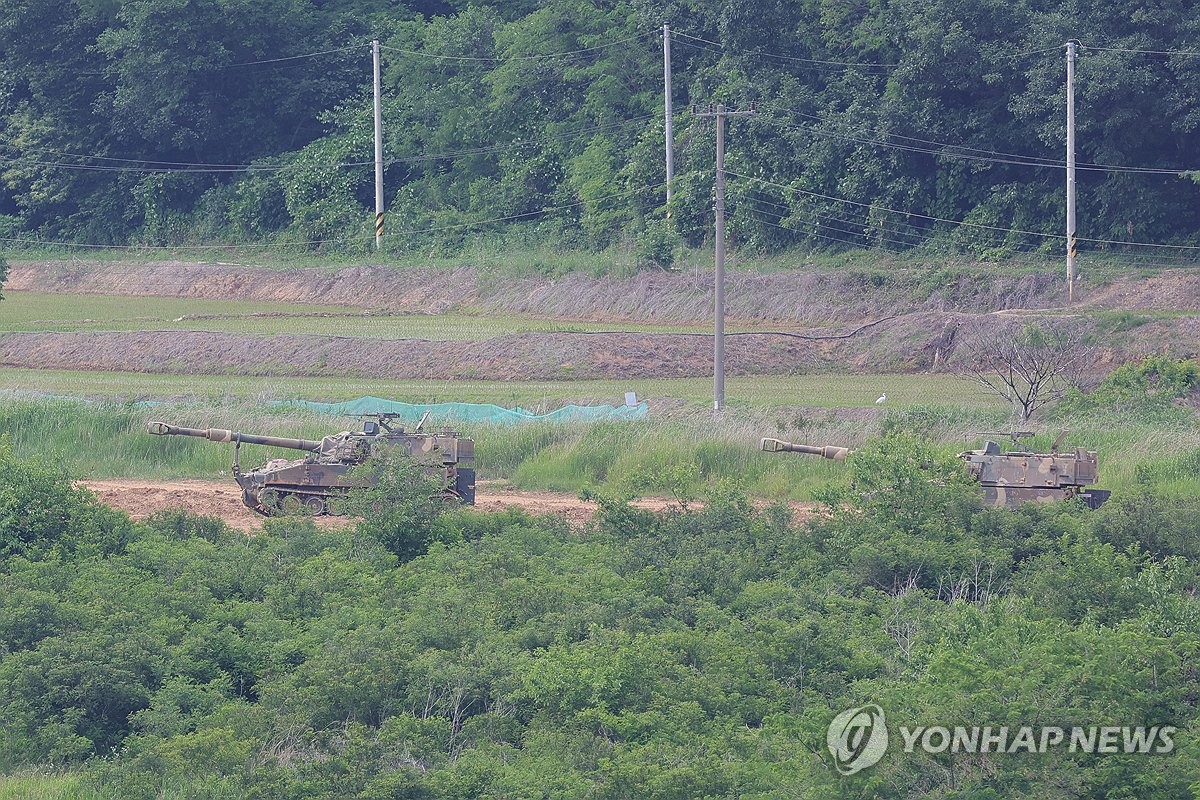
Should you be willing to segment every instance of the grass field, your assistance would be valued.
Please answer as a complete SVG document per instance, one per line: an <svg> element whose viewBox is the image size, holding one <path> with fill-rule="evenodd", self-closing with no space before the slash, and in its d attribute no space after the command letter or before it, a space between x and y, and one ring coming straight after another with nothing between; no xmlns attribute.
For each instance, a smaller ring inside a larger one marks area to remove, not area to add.
<svg viewBox="0 0 1200 800"><path fill-rule="evenodd" d="M949 454L981 445L984 432L1005 429L1006 415L1003 409L972 409L951 405L915 405L865 417L828 410L756 407L741 414L732 408L720 421L696 410L634 422L455 426L475 440L480 478L508 480L520 488L576 492L588 488L640 494L670 494L669 479L680 477L693 493L719 479L737 479L753 497L811 500L820 489L846 479L841 464L793 454L760 453L757 442L763 435L808 443L858 445L887 428L913 431ZM153 437L146 434L146 421L157 419L192 427L217 427L303 438L317 438L355 425L348 419L229 400L153 405L96 403L59 399L11 399L0 403L0 432L21 456L43 456L63 465L76 477L228 478L233 452L229 446L188 437ZM1068 444L1099 451L1102 487L1127 489L1145 475L1164 491L1181 496L1200 496L1200 423L1194 415L1172 414L1152 417L1106 414L1039 423L1040 435L1023 446L1044 452L1060 426L1070 428ZM251 467L271 456L294 457L294 452L247 446L242 449L242 464Z"/></svg>
<svg viewBox="0 0 1200 800"><path fill-rule="evenodd" d="M426 251L386 245L382 251L344 252L315 252L308 247L279 244L263 247L215 246L211 248L88 250L87 260L111 262L219 259L222 264L275 268L312 268L333 271L351 266L384 264L390 266L452 269L466 266L506 275L560 275L575 271L593 274L631 274L641 267L631 247L619 245L600 251L572 251L546 245L519 232L515 235L471 237L470 244L457 254L432 254ZM758 254L748 249L732 250L726 254L726 269L732 272L833 271L990 274L1005 275L1059 272L1062 258L1057 253L1031 253L971 261L958 252L938 252L920 249L905 253L893 253L873 248L838 252ZM1115 252L1081 252L1078 263L1086 284L1099 284L1123 277L1154 274L1166 269L1199 269L1200 262L1185 258L1137 259ZM71 260L80 256L77 248L40 248L12 249L9 261ZM711 268L713 255L710 248L681 248L675 253L675 269Z"/></svg>
<svg viewBox="0 0 1200 800"><path fill-rule="evenodd" d="M134 330L160 327L181 317L225 315L244 318L265 315L317 314L344 314L348 309L338 306L316 306L300 304L193 298L116 296L85 294L59 294L9 291L5 293L0 310L0 331Z"/></svg>
<svg viewBox="0 0 1200 800"><path fill-rule="evenodd" d="M75 773L54 773L44 774L33 772L28 774L0 776L0 800L100 800L105 796L102 792L85 786L85 776Z"/></svg>
<svg viewBox="0 0 1200 800"><path fill-rule="evenodd" d="M193 398L210 401L296 399L336 402L366 395L413 403L471 402L532 409L551 409L571 402L616 404L622 402L625 392L632 391L651 402L651 415L656 402L673 408L681 402L711 408L714 387L710 378L604 380L539 382L394 380L179 375L82 371L78 372L0 368L0 391L8 390L9 394L40 394L113 399L130 401ZM726 402L729 413L797 407L842 408L876 408L875 400L886 393L885 409L937 403L978 410L1004 410L1003 402L981 392L973 383L951 375L871 375L815 374L794 376L734 376L726 378Z"/></svg>
<svg viewBox="0 0 1200 800"><path fill-rule="evenodd" d="M129 297L98 295L60 295L31 292L6 293L0 316L0 332L61 331L199 330L262 335L307 334L375 339L480 340L505 335L532 332L621 331L651 333L705 333L707 328L698 325L577 322L546 320L511 314L490 314L486 316L463 314L416 315L370 314L345 307L161 297ZM729 331L748 330L730 325Z"/></svg>

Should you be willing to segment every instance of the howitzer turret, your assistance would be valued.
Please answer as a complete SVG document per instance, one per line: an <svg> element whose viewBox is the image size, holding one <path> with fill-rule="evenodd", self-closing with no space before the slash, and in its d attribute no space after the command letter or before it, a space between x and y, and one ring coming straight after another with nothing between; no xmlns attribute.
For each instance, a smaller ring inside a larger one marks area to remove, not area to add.
<svg viewBox="0 0 1200 800"><path fill-rule="evenodd" d="M964 451L957 456L964 461L968 473L978 484L986 504L998 506L1016 506L1026 502L1050 502L1076 497L1080 499L1090 508L1096 508L1108 499L1110 491L1088 488L1098 480L1097 453L1080 448L1066 454L1058 451L1066 431L1055 441L1050 453L1003 452L995 441L986 441L983 449ZM845 447L802 445L771 438L762 438L761 449L767 452L798 452L843 461L852 451ZM1015 442L1031 433L1009 434Z"/></svg>
<svg viewBox="0 0 1200 800"><path fill-rule="evenodd" d="M272 515L306 512L315 515L338 512L337 504L330 501L344 496L352 489L371 485L379 478L368 471L354 470L376 454L386 460L389 449L398 448L419 463L425 472L439 478L445 486L445 495L473 505L475 497L474 442L451 431L429 434L420 432L421 425L407 434L403 428L393 428L394 416L386 414L369 415L360 432L346 431L314 440L247 434L224 429L199 429L174 426L161 422L148 422L149 434L190 436L223 443L234 443L233 476L242 490L244 504L261 514ZM240 469L239 454L242 443L308 451L301 459L271 459L258 468L245 472Z"/></svg>

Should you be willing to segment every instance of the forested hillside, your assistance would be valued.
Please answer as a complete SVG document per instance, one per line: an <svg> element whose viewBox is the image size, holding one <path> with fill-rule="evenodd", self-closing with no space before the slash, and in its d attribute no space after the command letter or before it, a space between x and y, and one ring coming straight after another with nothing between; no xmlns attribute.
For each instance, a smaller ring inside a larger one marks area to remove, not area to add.
<svg viewBox="0 0 1200 800"><path fill-rule="evenodd" d="M715 127L688 107L720 103L757 112L729 123L730 232L735 244L756 249L875 247L963 252L988 258L1063 251L1065 40L1082 42L1077 68L1079 227L1084 251L1111 248L1173 264L1192 251L1147 245L1187 245L1200 233L1200 187L1186 172L1200 166L1200 10L1181 0L1158 3L905 0L707 3L696 0L586 3L569 0L476 3L411 0L392 4L290 0L0 0L0 237L11 245L31 241L113 244L303 243L313 248L362 250L371 244L374 209L370 39L382 41L385 177L389 246L450 253L481 236L585 249L632 247L648 261L663 261L676 243L699 245L710 231ZM675 176L671 208L665 208L662 24L672 26Z"/></svg>

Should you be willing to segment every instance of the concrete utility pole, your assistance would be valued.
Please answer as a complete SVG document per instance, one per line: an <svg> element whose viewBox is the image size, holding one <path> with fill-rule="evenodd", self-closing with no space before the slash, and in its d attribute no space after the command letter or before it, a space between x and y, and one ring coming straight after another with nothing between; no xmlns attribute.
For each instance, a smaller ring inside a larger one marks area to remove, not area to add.
<svg viewBox="0 0 1200 800"><path fill-rule="evenodd" d="M714 414L719 414L724 410L725 390L724 345L724 325L725 305L724 282L725 238L725 172L724 168L725 148L725 116L748 116L755 113L754 109L743 111L728 110L724 105L719 105L714 109L699 111L692 109L697 117L715 117L717 122L716 143L715 233L714 318Z"/></svg>
<svg viewBox="0 0 1200 800"><path fill-rule="evenodd" d="M668 207L672 197L672 182L674 170L673 159L673 134L671 72L670 30L668 24L663 24L664 81L665 119L666 202ZM671 212L668 210L668 218Z"/></svg>
<svg viewBox="0 0 1200 800"><path fill-rule="evenodd" d="M372 45L374 80L374 142L375 186L375 246L378 251L381 247L384 219L383 180L383 155L381 109L381 75L380 44L378 40L373 40Z"/></svg>
<svg viewBox="0 0 1200 800"><path fill-rule="evenodd" d="M1075 135L1074 92L1074 77L1076 53L1076 42L1070 40L1066 45L1066 217L1068 304L1073 303L1076 271L1077 241L1076 212Z"/></svg>

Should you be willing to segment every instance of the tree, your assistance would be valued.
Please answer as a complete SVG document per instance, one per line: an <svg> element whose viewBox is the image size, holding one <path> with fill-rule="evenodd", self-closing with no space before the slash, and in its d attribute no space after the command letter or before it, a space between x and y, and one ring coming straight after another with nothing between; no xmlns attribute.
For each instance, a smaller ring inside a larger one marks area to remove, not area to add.
<svg viewBox="0 0 1200 800"><path fill-rule="evenodd" d="M1087 330L1074 322L1042 325L1036 322L1007 326L992 319L976 326L960 339L954 361L956 374L974 381L987 391L1003 398L1011 404L1019 424L1026 424L1038 408L1061 397L1067 389L1078 383L1080 373L1092 360L1094 348L1086 343Z"/></svg>
<svg viewBox="0 0 1200 800"><path fill-rule="evenodd" d="M442 538L443 532L434 524L448 505L444 495L446 487L442 481L430 474L414 459L399 451L373 458L355 469L351 474L373 481L363 488L352 490L342 502L344 512L362 517L357 527L358 532L377 540L402 560L407 561L424 553L431 543Z"/></svg>

